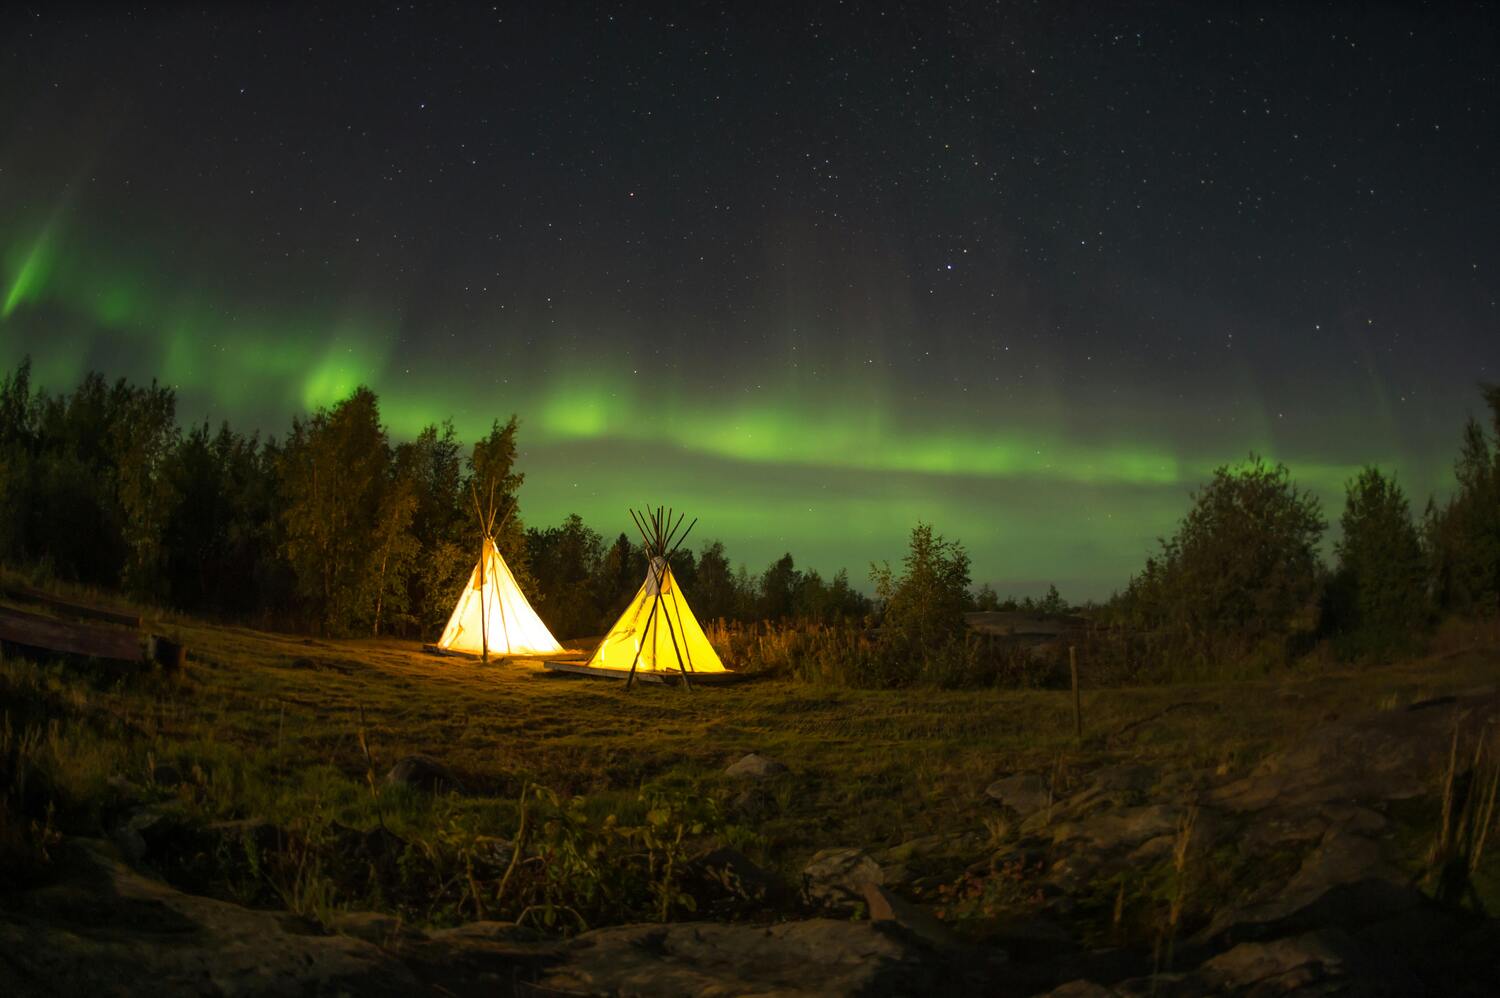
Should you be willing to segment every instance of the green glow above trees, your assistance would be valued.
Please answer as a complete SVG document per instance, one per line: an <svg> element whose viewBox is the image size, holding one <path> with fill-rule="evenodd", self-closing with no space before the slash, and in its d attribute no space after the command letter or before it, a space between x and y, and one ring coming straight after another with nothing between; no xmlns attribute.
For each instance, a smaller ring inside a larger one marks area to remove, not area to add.
<svg viewBox="0 0 1500 998"><path fill-rule="evenodd" d="M1156 536L1168 532L1187 506L1187 494L1222 463L1240 460L1251 450L1289 464L1298 480L1333 504L1362 462L1402 467L1391 453L1362 453L1357 460L1322 460L1278 449L1269 415L1247 398L1249 417L1239 430L1208 439L1193 425L1176 432L1143 418L1119 417L1038 389L1030 406L1006 406L994 399L937 399L914 406L886 376L855 366L821 374L724 371L710 384L656 358L631 358L607 341L585 357L513 347L517 328L484 330L496 349L453 357L415 334L402 338L401 316L340 302L291 305L184 287L153 271L64 243L50 225L10 242L0 254L0 362L8 367L31 353L38 383L64 390L91 368L141 381L156 377L179 392L185 423L207 416L282 436L294 414L330 405L365 383L379 393L382 419L399 440L450 417L469 441L512 412L520 415L525 518L532 524L556 523L575 510L605 534L628 528L623 506L664 497L704 518L705 536L725 539L731 556L756 568L785 551L828 574L845 564L862 584L869 560L898 557L912 524L920 518L969 546L976 581L1036 588L1057 580L1069 595L1104 595L1138 568ZM1417 491L1437 480L1422 466L1402 474Z"/></svg>

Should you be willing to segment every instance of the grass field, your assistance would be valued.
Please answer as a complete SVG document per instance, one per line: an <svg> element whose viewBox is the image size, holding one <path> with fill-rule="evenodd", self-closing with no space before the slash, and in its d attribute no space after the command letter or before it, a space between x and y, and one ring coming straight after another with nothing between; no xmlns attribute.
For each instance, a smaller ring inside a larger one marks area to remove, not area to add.
<svg viewBox="0 0 1500 998"><path fill-rule="evenodd" d="M84 667L6 659L0 667L0 695L11 767L45 786L57 830L88 835L108 827L130 796L179 810L198 823L259 817L280 828L311 829L381 827L420 849L449 882L464 865L472 887L476 862L496 877L505 864L482 848L516 835L522 791L535 784L578 802L562 809L595 826L650 827L663 799L688 814L688 800L713 812L711 822L680 818L687 840L706 830L791 880L810 854L829 845L880 849L934 834L970 833L969 850L998 834L984 788L999 776L1025 769L1060 778L1125 759L1230 775L1247 770L1268 751L1333 718L1375 711L1496 682L1496 641L1488 631L1468 627L1440 634L1435 654L1400 664L1233 683L1090 690L1082 662L1084 739L1074 738L1071 694L1059 691L858 691L817 687L775 679L693 690L564 677L527 660L490 663L425 654L414 642L317 640L178 620L169 625L192 650L184 672L115 678ZM367 881L314 883L305 851L296 870L283 872L275 900L295 908L400 905L396 892ZM380 780L393 763L410 754L428 755L453 771L464 792L434 797ZM762 801L752 818L734 802L745 786L722 773L725 766L751 750L778 759L790 770L759 785ZM413 920L450 921L484 912L462 888L441 891L446 903L403 908ZM29 849L44 851L47 834L32 834ZM245 875L239 858L223 878Z"/></svg>

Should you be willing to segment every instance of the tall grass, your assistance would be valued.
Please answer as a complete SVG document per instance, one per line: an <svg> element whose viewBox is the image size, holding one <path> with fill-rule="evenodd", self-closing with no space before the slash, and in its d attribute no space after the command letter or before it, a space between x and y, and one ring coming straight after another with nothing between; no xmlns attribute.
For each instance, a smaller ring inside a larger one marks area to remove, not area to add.
<svg viewBox="0 0 1500 998"><path fill-rule="evenodd" d="M1426 884L1438 900L1456 905L1471 901L1482 910L1483 906L1474 885L1474 878L1484 856L1489 836L1495 825L1497 799L1500 795L1500 760L1493 745L1482 737L1476 741L1472 757L1460 750L1459 732L1455 730L1450 748L1449 764L1443 782L1439 825L1427 857Z"/></svg>
<svg viewBox="0 0 1500 998"><path fill-rule="evenodd" d="M712 644L731 667L748 673L783 676L811 684L876 689L919 685L950 689L987 687L1036 688L1061 684L1066 652L1061 648L1042 651L972 633L926 645L894 640L894 635L846 623L807 621L741 623L718 620L706 632Z"/></svg>
<svg viewBox="0 0 1500 998"><path fill-rule="evenodd" d="M89 690L80 683L68 680L60 670L11 659L0 659L0 882L16 885L43 877L63 832L93 826L113 794L109 778L122 771L128 752L120 740L120 725L113 717L93 710Z"/></svg>

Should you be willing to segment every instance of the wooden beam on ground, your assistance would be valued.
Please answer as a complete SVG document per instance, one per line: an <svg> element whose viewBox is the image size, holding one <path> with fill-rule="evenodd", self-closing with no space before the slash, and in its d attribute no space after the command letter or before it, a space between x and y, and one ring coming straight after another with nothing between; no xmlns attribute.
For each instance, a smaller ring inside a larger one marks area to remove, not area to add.
<svg viewBox="0 0 1500 998"><path fill-rule="evenodd" d="M48 652L139 665L147 661L142 636L136 631L68 622L0 607L0 641L44 653Z"/></svg>
<svg viewBox="0 0 1500 998"><path fill-rule="evenodd" d="M0 594L16 600L38 604L60 614L80 619L96 620L138 629L141 625L141 618L138 614L85 604L55 596L49 593L19 584L0 582Z"/></svg>
<svg viewBox="0 0 1500 998"><path fill-rule="evenodd" d="M627 680L627 674L622 670L593 667L576 662L545 660L541 663L545 670L613 681ZM756 676L743 673L726 671L721 673L692 673L694 686L727 685L751 681ZM676 671L652 670L638 670L634 681L672 685L682 680L681 673Z"/></svg>

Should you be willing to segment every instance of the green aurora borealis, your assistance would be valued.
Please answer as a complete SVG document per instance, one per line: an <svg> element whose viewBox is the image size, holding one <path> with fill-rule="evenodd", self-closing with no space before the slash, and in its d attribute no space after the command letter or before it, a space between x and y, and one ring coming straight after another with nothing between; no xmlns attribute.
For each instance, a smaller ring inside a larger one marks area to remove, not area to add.
<svg viewBox="0 0 1500 998"><path fill-rule="evenodd" d="M1409 5L1358 17L1316 5L1079 5L1004 3L833 5L793 18L758 4L684 8L669 16L646 5L223 5L207 8L53 4L27 10L0 37L0 365L32 357L36 385L65 392L88 370L174 387L180 417L281 436L293 418L370 384L396 440L449 417L467 441L514 412L521 420L522 517L535 527L577 512L605 536L631 529L626 506L665 503L702 518L693 542L717 538L754 572L785 552L826 575L843 566L863 586L871 560L898 559L918 518L969 548L975 579L1005 592L1104 598L1137 571L1213 468L1259 452L1322 497L1331 543L1346 481L1365 463L1396 471L1416 510L1448 489L1465 419L1479 410L1476 381L1500 381L1500 157L1494 83L1496 14L1483 6Z"/></svg>
<svg viewBox="0 0 1500 998"><path fill-rule="evenodd" d="M1253 451L1289 462L1298 481L1318 492L1335 520L1342 486L1364 460L1398 468L1417 500L1441 486L1447 455L1425 460L1372 445L1356 458L1332 462L1278 445L1265 412L1225 437L1142 431L1147 419L1109 425L1119 414L1089 404L1095 426L1070 433L1067 398L1028 396L1025 422L967 400L962 411L941 416L904 411L896 387L855 371L834 394L820 396L791 383L706 391L669 365L653 369L623 352L601 351L586 368L553 356L499 378L503 355L451 366L433 358L400 354L395 321L371 311L260 308L174 287L151 268L76 245L53 225L6 247L0 323L7 367L30 353L39 385L66 390L89 368L139 379L155 377L177 390L182 421L229 419L235 425L277 435L294 414L332 403L363 382L381 394L383 417L397 440L448 417L471 440L494 418L517 412L523 421L523 512L530 524L552 524L573 511L607 533L622 529L623 505L660 498L703 517L703 536L724 539L735 557L757 568L785 550L826 573L846 565L861 583L868 560L898 557L906 530L920 517L965 542L975 561L975 579L1023 593L1053 581L1082 596L1100 596L1122 583L1185 508L1187 494L1217 465Z"/></svg>

